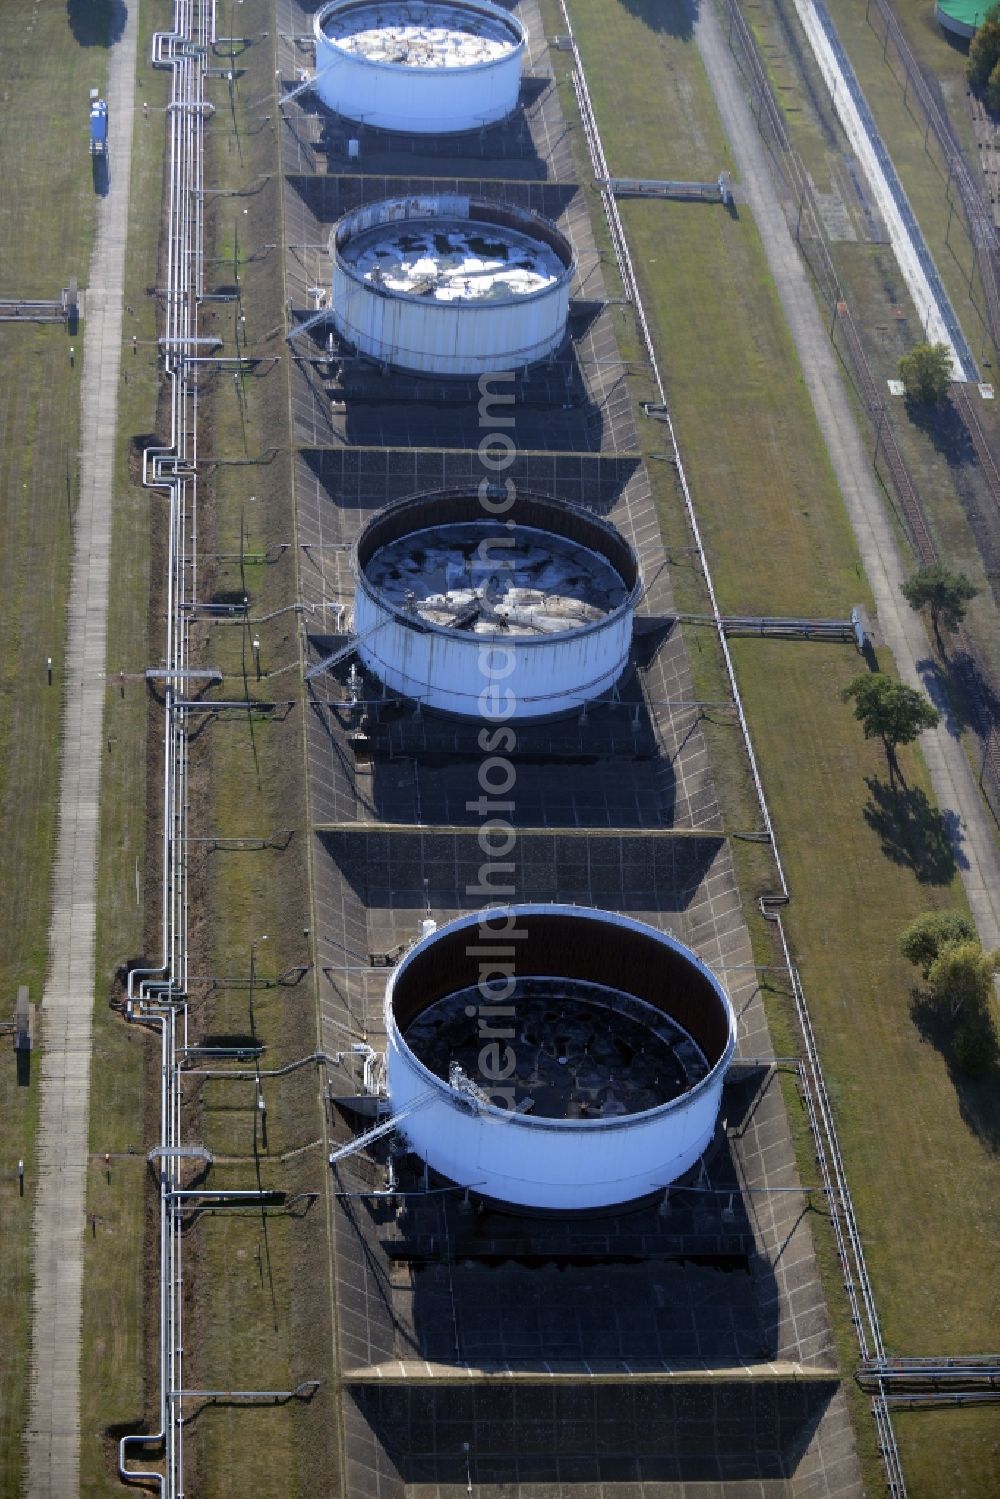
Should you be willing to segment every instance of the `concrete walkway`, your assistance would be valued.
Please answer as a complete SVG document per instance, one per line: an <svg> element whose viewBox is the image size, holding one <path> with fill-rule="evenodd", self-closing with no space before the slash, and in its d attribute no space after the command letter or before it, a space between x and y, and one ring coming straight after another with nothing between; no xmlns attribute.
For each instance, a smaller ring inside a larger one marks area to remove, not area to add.
<svg viewBox="0 0 1000 1499"><path fill-rule="evenodd" d="M899 590L905 574L868 451L863 445L842 385L838 363L806 272L781 207L768 159L744 92L744 86L711 0L704 0L694 20L695 37L710 79L746 198L752 210L795 343L805 379L848 511L877 607L879 626L904 682L927 691L944 716L940 728L922 734L920 742L941 811L952 825L952 842L979 935L985 947L1000 947L1000 859L991 819L954 726L947 717L944 687L930 660L930 649L921 619L904 601Z"/></svg>
<svg viewBox="0 0 1000 1499"><path fill-rule="evenodd" d="M30 1499L70 1499L79 1492L81 1305L88 1144L91 1023L94 988L96 894L107 606L109 587L111 525L137 26L136 5L129 5L125 34L109 53L110 191L98 204L98 228L86 298L82 371L80 479L68 612L58 837L52 899L49 972L42 1000L42 1042L36 1202L33 1229L34 1290L26 1492Z"/></svg>

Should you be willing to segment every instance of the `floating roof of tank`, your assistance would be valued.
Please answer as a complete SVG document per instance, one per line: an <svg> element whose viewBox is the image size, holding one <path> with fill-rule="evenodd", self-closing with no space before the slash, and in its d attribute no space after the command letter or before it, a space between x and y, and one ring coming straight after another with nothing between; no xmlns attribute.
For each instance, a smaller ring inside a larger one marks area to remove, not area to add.
<svg viewBox="0 0 1000 1499"><path fill-rule="evenodd" d="M565 269L562 260L548 244L513 230L470 226L469 222L439 218L429 223L374 227L346 244L342 255L368 280L392 293L444 302L473 302L529 295L555 283Z"/></svg>
<svg viewBox="0 0 1000 1499"><path fill-rule="evenodd" d="M505 999L484 997L482 990L484 969L496 969L485 961L504 939L501 919L522 934L511 946L515 976L557 980L568 994L588 985L590 1002L627 1015L629 998L639 1001L641 1013L654 1012L685 1032L706 1061L703 1076L729 1057L735 1037L735 1020L730 1002L718 980L691 950L654 928L631 919L592 908L527 902L455 919L425 936L398 965L387 987L387 1005L401 1033L407 1036L418 1017L439 1002L478 988L480 1005L511 1003ZM483 934L478 944L469 932L478 926Z"/></svg>
<svg viewBox="0 0 1000 1499"><path fill-rule="evenodd" d="M568 537L522 525L509 532L487 518L428 527L391 541L372 555L365 567L365 575L386 601L432 624L490 634L505 631L512 635L549 634L575 630L607 616L624 602L628 591L619 573L606 558Z"/></svg>
<svg viewBox="0 0 1000 1499"><path fill-rule="evenodd" d="M669 1014L617 986L577 977L531 976L514 978L503 1000L511 1019L504 1029L511 1043L512 1069L505 1081L514 1091L517 1111L535 1118L578 1120L615 1118L647 1112L689 1091L706 1076L710 1066L702 1050ZM479 1021L484 1010L480 988L474 983L436 1000L407 1025L404 1039L416 1057L437 1077L458 1086L475 1080L483 1039Z"/></svg>
<svg viewBox="0 0 1000 1499"><path fill-rule="evenodd" d="M456 634L464 631L529 640L594 628L636 602L643 585L635 553L613 526L584 508L525 491L518 491L509 505L504 488L490 487L428 492L393 504L373 516L358 539L354 569L383 605L399 618ZM504 505L502 517L489 519L486 505Z"/></svg>
<svg viewBox="0 0 1000 1499"><path fill-rule="evenodd" d="M516 18L493 6L470 3L406 3L402 0L379 4L379 0L339 0L317 13L316 31L350 54L384 67L440 69L468 68L495 61L524 45L524 32Z"/></svg>
<svg viewBox="0 0 1000 1499"><path fill-rule="evenodd" d="M531 212L453 195L388 200L351 212L338 222L331 236L331 250L345 271L384 294L450 304L492 304L535 296L570 278L575 267L571 245L555 226Z"/></svg>

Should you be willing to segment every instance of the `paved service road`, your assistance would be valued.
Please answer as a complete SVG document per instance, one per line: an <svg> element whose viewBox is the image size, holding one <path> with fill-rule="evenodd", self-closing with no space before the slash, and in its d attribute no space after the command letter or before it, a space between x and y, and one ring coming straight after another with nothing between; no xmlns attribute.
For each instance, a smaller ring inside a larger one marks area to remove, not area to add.
<svg viewBox="0 0 1000 1499"><path fill-rule="evenodd" d="M42 1040L38 1157L33 1252L34 1289L26 1492L30 1499L72 1499L79 1491L81 1302L88 1142L91 1017L93 1001L100 781L111 525L136 44L137 5L129 5L125 33L109 53L110 191L99 200L97 233L86 299L82 369L80 479L68 612L60 795L50 934L49 972L41 1001ZM90 162L83 153L79 170L90 173ZM81 116L81 143L86 141L86 118Z"/></svg>
<svg viewBox="0 0 1000 1499"><path fill-rule="evenodd" d="M1000 947L1000 860L989 815L962 746L950 723L943 684L935 669L926 674L930 650L922 622L899 593L905 573L874 474L843 389L836 357L817 307L815 297L780 204L765 150L744 93L743 83L710 0L698 6L695 33L748 202L751 206L798 353L804 376L848 511L875 599L881 631L896 660L901 679L926 691L943 714L940 728L923 734L920 741L940 808L953 822L953 845L980 938L986 948Z"/></svg>

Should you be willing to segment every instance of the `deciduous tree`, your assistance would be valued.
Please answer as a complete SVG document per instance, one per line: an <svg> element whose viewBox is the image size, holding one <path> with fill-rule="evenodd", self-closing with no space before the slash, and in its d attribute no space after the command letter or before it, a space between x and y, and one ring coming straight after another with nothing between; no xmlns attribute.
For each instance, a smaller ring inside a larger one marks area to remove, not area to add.
<svg viewBox="0 0 1000 1499"><path fill-rule="evenodd" d="M943 400L948 390L953 373L951 355L946 343L918 343L899 360L898 372L908 399L919 404L936 404Z"/></svg>
<svg viewBox="0 0 1000 1499"><path fill-rule="evenodd" d="M902 592L907 601L916 611L928 611L939 648L941 644L940 626L954 632L965 617L967 605L979 591L965 574L951 572L938 565L921 568L902 584Z"/></svg>
<svg viewBox="0 0 1000 1499"><path fill-rule="evenodd" d="M961 1013L967 1022L978 1016L988 1016L988 1005L993 986L993 977L1000 961L1000 953L985 951L976 939L946 945L931 964L928 974L928 989L933 1000L954 1019Z"/></svg>
<svg viewBox="0 0 1000 1499"><path fill-rule="evenodd" d="M986 86L1000 61L1000 5L994 5L987 12L970 45L967 67L967 75L973 86L980 89Z"/></svg>
<svg viewBox="0 0 1000 1499"><path fill-rule="evenodd" d="M927 979L932 965L943 950L951 945L976 939L974 923L966 913L956 910L926 912L909 924L900 936L900 948L903 955L915 966L920 966L923 978Z"/></svg>
<svg viewBox="0 0 1000 1499"><path fill-rule="evenodd" d="M861 724L866 738L881 738L885 750L891 781L900 773L895 752L898 745L912 742L925 729L937 726L940 715L922 693L880 673L865 673L854 678L842 692L844 701L853 700L855 716Z"/></svg>

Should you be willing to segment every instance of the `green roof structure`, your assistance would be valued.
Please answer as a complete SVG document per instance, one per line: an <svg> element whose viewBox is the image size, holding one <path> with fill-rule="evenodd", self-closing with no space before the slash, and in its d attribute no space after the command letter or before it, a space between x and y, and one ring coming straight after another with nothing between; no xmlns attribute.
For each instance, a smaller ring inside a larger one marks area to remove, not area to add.
<svg viewBox="0 0 1000 1499"><path fill-rule="evenodd" d="M936 0L935 9L936 18L943 28L963 37L972 37L982 22L993 0Z"/></svg>

